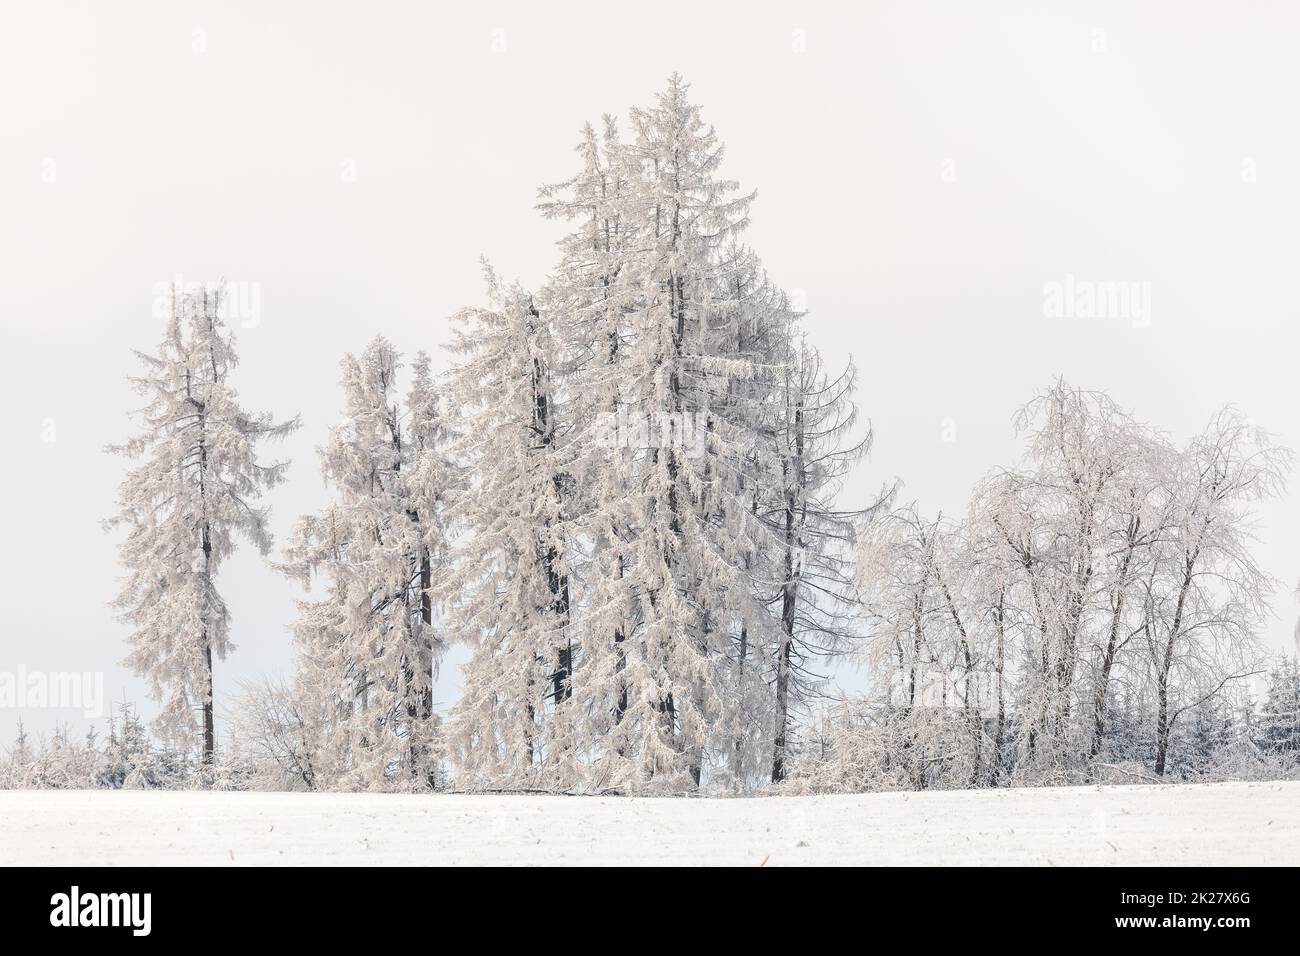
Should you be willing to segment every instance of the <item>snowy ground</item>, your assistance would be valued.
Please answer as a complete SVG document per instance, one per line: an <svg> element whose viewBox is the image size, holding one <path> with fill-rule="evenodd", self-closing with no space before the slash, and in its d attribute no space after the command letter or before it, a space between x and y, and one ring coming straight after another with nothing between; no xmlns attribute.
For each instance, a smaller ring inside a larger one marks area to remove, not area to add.
<svg viewBox="0 0 1300 956"><path fill-rule="evenodd" d="M0 863L32 865L220 864L711 864L750 865L867 864L1300 864L1300 782L1157 787L1073 788L740 799L642 799L509 796L119 792L0 792Z"/></svg>

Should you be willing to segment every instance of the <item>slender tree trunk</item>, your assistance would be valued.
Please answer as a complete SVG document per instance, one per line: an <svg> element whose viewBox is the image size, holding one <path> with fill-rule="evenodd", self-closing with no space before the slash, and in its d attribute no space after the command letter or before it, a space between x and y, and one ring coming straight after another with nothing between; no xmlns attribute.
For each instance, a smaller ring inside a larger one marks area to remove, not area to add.
<svg viewBox="0 0 1300 956"><path fill-rule="evenodd" d="M210 529L205 520L201 533L201 542L204 565L203 576L205 587L205 599L204 622L202 634L205 668L205 682L203 710L203 741L202 764L210 768L215 764L214 679L212 645L210 630L206 607L207 593L211 588L211 561L212 547ZM206 450L200 442L201 494L204 480L202 475L206 470Z"/></svg>
<svg viewBox="0 0 1300 956"><path fill-rule="evenodd" d="M1035 608L1041 644L1040 653L1041 678L1040 699L1037 704L1036 724L1030 726L1028 737L1028 752L1031 760L1035 753L1038 734L1040 730L1045 734L1049 729L1049 716L1051 705L1051 696L1052 674L1049 623L1032 569L1032 563L1027 558L1026 569L1030 575L1030 588Z"/></svg>
<svg viewBox="0 0 1300 956"><path fill-rule="evenodd" d="M561 636L556 649L556 666L551 676L553 702L557 705L572 696L572 643L567 630L570 601L568 576L560 572L560 553L554 544L546 543L543 569L551 596L550 610L560 622ZM550 446L555 432L549 386L549 373L539 357L534 357L532 365L532 381L534 412L534 424L544 447ZM552 489L559 507L563 508L563 487L561 477L557 475L552 478ZM540 312L531 304L528 312L535 318L540 318ZM552 530L549 517L544 523L547 530Z"/></svg>
<svg viewBox="0 0 1300 956"><path fill-rule="evenodd" d="M432 600L431 596L432 578L431 555L426 548L421 554L420 577L421 586L420 607L421 619L428 635L428 647L431 669L429 687L424 694L423 707L423 718L431 719L433 712L432 666L434 658L434 642L432 630Z"/></svg>
<svg viewBox="0 0 1300 956"><path fill-rule="evenodd" d="M418 564L419 593L418 598L418 613L427 637L427 649L429 653L430 671L424 675L430 683L420 694L418 700L411 695L409 689L415 678L414 664L408 660L405 667L408 692L408 717L414 723L422 723L432 719L433 709L432 665L434 649L432 631L431 570L431 557L427 549L422 549ZM409 751L411 775L417 778L423 777L425 784L432 790L436 785L436 776L433 755L426 748L420 749L413 746Z"/></svg>
<svg viewBox="0 0 1300 956"><path fill-rule="evenodd" d="M1088 754L1090 759L1097 758L1103 746L1105 731L1108 685L1118 649L1118 637L1124 611L1126 594L1124 579L1129 563L1131 551L1125 556L1121 569L1119 586L1113 610L1107 645L1103 657L1093 702L1093 732Z"/></svg>
<svg viewBox="0 0 1300 956"><path fill-rule="evenodd" d="M205 630L205 644L206 686L205 699L203 707L203 717L204 733L202 763L210 768L215 762L215 739L213 685L213 669L211 645L207 642Z"/></svg>
<svg viewBox="0 0 1300 956"><path fill-rule="evenodd" d="M1165 773L1167 758L1170 726L1168 718L1168 672L1162 672L1159 676L1158 693L1157 733L1155 763L1155 774L1162 777Z"/></svg>
<svg viewBox="0 0 1300 956"><path fill-rule="evenodd" d="M739 791L744 771L744 734L743 729L738 731L733 743L732 769L733 779L733 790ZM737 692L743 699L744 691L745 675L744 671L748 652L748 633L746 624L742 623L740 632L738 654L737 683Z"/></svg>
<svg viewBox="0 0 1300 956"><path fill-rule="evenodd" d="M625 681L620 681L614 712L614 722L616 726L621 723L626 713L629 702L627 685ZM616 672L621 674L626 668L626 653L622 647L626 638L622 627L617 627L614 632L613 641L616 648Z"/></svg>
<svg viewBox="0 0 1300 956"><path fill-rule="evenodd" d="M983 724L977 703L972 703L972 684L974 680L974 663L967 632L955 601L936 560L933 566L935 579L959 635L959 645L963 655L964 672L963 681L963 709L971 736L973 755L971 786L978 786L981 771Z"/></svg>
<svg viewBox="0 0 1300 956"><path fill-rule="evenodd" d="M774 752L771 778L773 783L780 783L786 775L789 683L792 641L784 633L778 653L776 683L776 725L774 739Z"/></svg>
<svg viewBox="0 0 1300 956"><path fill-rule="evenodd" d="M569 576L557 572L558 555L554 547L548 549L545 568L552 599L551 610L560 622L562 632L557 652L557 665L551 677L553 702L557 705L572 698L572 673L573 665L572 642L567 628L570 602Z"/></svg>
<svg viewBox="0 0 1300 956"><path fill-rule="evenodd" d="M1005 733L1005 707L1004 684L1005 649L1005 595L1000 591L995 609L996 653L996 672L997 706L992 774L992 785L996 787L1000 782L1003 760L1003 753Z"/></svg>
<svg viewBox="0 0 1300 956"><path fill-rule="evenodd" d="M1157 776L1163 776L1166 769L1169 740L1172 721L1169 712L1169 680L1176 643L1179 636L1187 597L1191 587L1196 556L1195 552L1186 559L1183 580L1180 589L1168 638L1165 644L1162 660L1158 663L1157 682L1157 722L1155 772Z"/></svg>
<svg viewBox="0 0 1300 956"><path fill-rule="evenodd" d="M781 640L777 656L776 681L776 724L774 737L773 760L771 779L773 783L780 783L786 775L790 672L796 604L797 581L795 572L794 537L795 503L793 496L788 496L785 521L785 580L782 599Z"/></svg>
<svg viewBox="0 0 1300 956"><path fill-rule="evenodd" d="M794 459L788 465L783 462L782 471L787 485L784 536L784 563L785 579L782 598L782 636L778 654L776 682L776 728L771 782L780 783L786 775L791 663L799 588L802 569L796 550L802 545L806 516L799 507L806 504L807 477L804 465L804 396L801 391L795 396L792 429Z"/></svg>
<svg viewBox="0 0 1300 956"><path fill-rule="evenodd" d="M526 711L528 719L528 728L525 732L525 748L527 760L527 767L531 770L535 763L536 758L535 749L535 732L536 714L535 707L532 702L533 688L533 682L531 677L528 682L528 696L529 702L526 707Z"/></svg>
<svg viewBox="0 0 1300 956"><path fill-rule="evenodd" d="M1056 663L1056 694L1055 733L1059 739L1068 734L1072 706L1073 688L1077 659L1078 639L1089 589L1094 572L1091 540L1094 524L1091 507L1086 507L1080 521L1082 538L1087 544L1087 550L1075 575L1074 585L1067 602L1067 625L1062 636L1061 652Z"/></svg>

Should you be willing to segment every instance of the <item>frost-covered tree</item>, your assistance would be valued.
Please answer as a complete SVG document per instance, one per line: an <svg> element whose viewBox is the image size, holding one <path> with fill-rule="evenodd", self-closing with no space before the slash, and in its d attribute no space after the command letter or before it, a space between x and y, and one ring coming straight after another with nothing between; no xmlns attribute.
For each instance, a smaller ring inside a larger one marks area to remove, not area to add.
<svg viewBox="0 0 1300 956"><path fill-rule="evenodd" d="M19 718L14 742L5 753L4 760L0 762L0 789L20 789L29 786L28 773L32 760L32 750L30 737L26 731L23 721Z"/></svg>
<svg viewBox="0 0 1300 956"><path fill-rule="evenodd" d="M1256 725L1257 744L1264 752L1294 763L1300 762L1300 661L1293 657L1283 660L1270 671L1268 692Z"/></svg>
<svg viewBox="0 0 1300 956"><path fill-rule="evenodd" d="M1169 470L1175 460L1167 443L1148 429L1131 424L1112 433L1125 459L1109 486L1101 515L1097 599L1102 606L1092 612L1100 621L1087 658L1092 688L1092 726L1086 758L1095 760L1102 756L1107 732L1107 709L1116 676L1121 666L1127 666L1135 648L1133 642L1144 630L1143 582L1149 579L1159 553L1157 547L1167 533Z"/></svg>
<svg viewBox="0 0 1300 956"><path fill-rule="evenodd" d="M625 257L623 281L638 291L635 300L625 304L629 342L619 370L620 408L650 435L627 453L607 456L614 487L627 489L622 525L632 544L620 582L634 610L620 677L628 686L626 709L611 734L626 768L614 774L619 786L647 785L670 790L699 785L707 762L720 757L718 735L728 739L740 724L730 658L733 633L741 621L754 616L754 592L745 562L762 530L748 502L734 494L733 476L748 458L754 439L752 419L730 385L757 375L755 356L738 351L733 344L735 322L727 280L733 266L733 240L748 222L749 195L737 195L737 185L717 175L724 150L688 97L686 85L675 75L652 108L632 110L633 139L625 149L630 185L625 217L636 239L632 254Z"/></svg>
<svg viewBox="0 0 1300 956"><path fill-rule="evenodd" d="M573 551L575 592L580 574L583 595L573 594L570 632L580 644L587 709L595 721L589 732L594 739L588 758L597 768L591 775L592 786L605 787L611 774L598 769L605 751L613 748L618 764L627 751L622 743L606 748L602 740L621 724L629 702L626 643L636 622L636 591L627 579L636 529L628 509L635 478L631 460L635 452L621 443L611 423L632 422L631 407L624 398L622 377L635 339L633 318L642 292L628 263L634 252L639 220L631 206L632 180L639 177L612 117L605 116L600 137L588 123L576 148L582 163L579 173L563 183L541 187L539 208L546 217L566 220L576 227L559 242L560 259L554 274L538 297L553 333L554 380L567 408L569 462L573 493L567 506L572 517L573 540L590 542L585 551Z"/></svg>
<svg viewBox="0 0 1300 956"><path fill-rule="evenodd" d="M434 577L447 558L442 510L450 473L441 451L441 427L427 358L420 354L413 367L413 384L404 406L398 391L399 355L385 339L377 336L360 356L349 355L341 362L345 412L320 451L322 474L335 493L324 512L300 519L284 552L283 570L306 584L319 579L325 595L303 601L293 630L302 656L298 691L323 706L325 752L317 756L312 773L347 789L426 788L436 784L439 754L438 720L433 708L433 681L444 643L434 624L432 593Z"/></svg>
<svg viewBox="0 0 1300 956"><path fill-rule="evenodd" d="M572 471L578 492L574 515L589 550L582 563L583 597L575 611L574 630L582 635L582 707L593 715L592 780L607 786L677 790L698 785L707 769L734 765L734 743L747 721L737 697L737 638L746 620L763 614L753 583L751 561L762 533L751 496L735 494L756 442L753 397L735 385L761 377L755 354L740 344L734 280L742 262L734 240L747 221L749 199L717 174L723 148L676 76L652 108L632 111L630 141L620 142L610 121L600 142L589 129L580 147L584 168L573 180L543 191L545 213L571 219L578 229L563 242L560 268L539 299L561 333L563 393L571 399Z"/></svg>
<svg viewBox="0 0 1300 956"><path fill-rule="evenodd" d="M94 730L90 729L81 742L72 738L69 728L65 725L56 728L48 740L42 739L26 771L23 783L24 788L60 790L92 788L98 786L105 756L99 751Z"/></svg>
<svg viewBox="0 0 1300 956"><path fill-rule="evenodd" d="M1140 428L1106 393L1085 391L1059 380L1016 413L1016 428L1027 439L1027 464L1032 471L1022 489L1033 515L1033 546L1037 566L1031 569L1038 597L1050 610L1040 635L1037 687L1039 710L1035 732L1040 756L1048 760L1071 760L1076 686L1089 635L1087 614L1096 606L1098 592L1104 589L1101 572L1106 568L1107 538L1116 500L1132 494L1130 484L1146 481L1129 474L1145 460L1136 453Z"/></svg>
<svg viewBox="0 0 1300 956"><path fill-rule="evenodd" d="M896 743L896 759L919 789L944 779L983 783L987 763L997 767L1001 738L991 741L995 757L988 759L982 690L991 682L1002 692L1001 671L995 670L995 681L986 681L990 667L1000 667L1004 624L985 611L1005 612L1005 597L992 598L979 589L968 529L941 516L926 519L913 504L887 512L868 524L860 539L856 579L871 633L862 651L878 677L883 701L880 723ZM1000 715L996 734L1001 734L1005 715Z"/></svg>
<svg viewBox="0 0 1300 956"><path fill-rule="evenodd" d="M1292 461L1290 451L1272 445L1267 435L1230 407L1217 413L1205 430L1182 451L1172 478L1164 538L1154 568L1145 583L1145 615L1143 636L1156 697L1156 747L1154 769L1159 776L1165 772L1172 729L1181 715L1219 692L1227 682L1250 673L1257 660L1256 630L1268 615L1268 603L1275 583L1259 566L1252 552L1251 505L1282 490Z"/></svg>
<svg viewBox="0 0 1300 956"><path fill-rule="evenodd" d="M105 523L128 531L119 551L128 574L114 605L130 628L128 666L148 681L162 708L154 724L166 738L187 746L200 738L203 763L211 765L215 748L213 658L223 658L231 648L229 612L215 585L218 571L241 535L265 556L271 548L267 508L259 504L264 491L282 482L288 462L261 463L257 445L266 439L283 437L298 426L298 419L276 424L268 413L251 413L242 407L229 379L237 361L232 336L223 325L219 292L206 291L174 294L164 337L155 355L137 352L145 371L129 380L147 402L137 413L142 429L131 441L109 449L136 461L120 486L117 513Z"/></svg>
<svg viewBox="0 0 1300 956"><path fill-rule="evenodd" d="M1238 730L1230 702L1220 695L1215 695L1192 707L1187 713L1180 743L1181 750L1174 765L1183 776L1193 780L1212 772L1216 764L1231 752L1238 735Z"/></svg>
<svg viewBox="0 0 1300 956"><path fill-rule="evenodd" d="M232 737L241 749L243 761L249 772L249 788L281 791L318 790L317 760L324 749L321 738L325 725L319 695L301 693L300 689L280 681L266 679L243 683L234 710Z"/></svg>
<svg viewBox="0 0 1300 956"><path fill-rule="evenodd" d="M582 678L571 622L571 518L572 478L568 469L564 412L553 381L555 351L549 325L529 294L517 286L503 287L488 269L490 308L459 312L455 346L457 361L448 378L448 397L455 409L456 459L470 477L455 494L449 516L458 534L448 602L451 632L472 649L463 670L464 687L451 724L450 741L463 783L481 787L538 787L565 790L581 785L582 709L575 699L575 687Z"/></svg>
<svg viewBox="0 0 1300 956"><path fill-rule="evenodd" d="M1028 446L1021 468L989 474L977 487L969 520L969 556L981 596L971 621L982 630L992 621L996 681L999 715L993 744L1002 762L1008 680L1015 680L1019 759L1044 779L1056 779L1102 754L1112 685L1119 668L1132 666L1133 642L1141 630L1141 582L1153 559L1153 546L1160 539L1171 452L1164 440L1102 393L1084 391L1059 380L1021 409L1015 421Z"/></svg>
<svg viewBox="0 0 1300 956"><path fill-rule="evenodd" d="M729 648L724 665L734 701L730 725L717 727L720 747L716 780L740 791L771 779L775 751L788 749L791 703L796 711L804 705L799 681L786 681L784 695L776 688L778 672L791 673L783 652L782 603L798 560L785 561L798 535L787 535L784 521L792 486L798 483L797 448L793 394L800 379L791 371L797 356L799 314L784 291L772 284L753 251L737 244L726 249L723 277L716 285L718 359L745 364L747 374L727 377L714 402L730 432L734 453L727 467L718 473L717 494L732 514L747 512L757 522L739 538L738 560L755 600L730 628ZM795 586L794 594L807 597L811 591ZM778 748L777 727L787 730ZM804 478L815 478L816 469L804 472ZM711 422L705 433L711 435L715 429ZM791 642L791 659L798 657Z"/></svg>
<svg viewBox="0 0 1300 956"><path fill-rule="evenodd" d="M842 480L870 448L871 430L858 438L851 435L858 414L852 399L857 371L851 361L839 375L827 375L820 353L802 336L792 336L779 392L780 417L776 432L775 461L780 496L764 505L763 518L778 545L776 552L779 597L774 602L779 622L773 669L775 704L771 780L777 784L785 777L792 708L806 706L821 681L811 669L846 651L858 631L859 610L851 593L853 572L852 553L856 526L886 504L889 492L868 510L849 511L835 504Z"/></svg>

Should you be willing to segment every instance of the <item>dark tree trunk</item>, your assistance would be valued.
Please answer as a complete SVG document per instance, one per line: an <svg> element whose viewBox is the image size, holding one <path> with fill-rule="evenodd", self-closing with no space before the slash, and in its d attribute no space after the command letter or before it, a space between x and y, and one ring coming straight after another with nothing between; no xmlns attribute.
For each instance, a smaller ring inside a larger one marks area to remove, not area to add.
<svg viewBox="0 0 1300 956"><path fill-rule="evenodd" d="M1158 700L1155 772L1157 776L1163 776L1166 769L1170 732L1173 720L1169 712L1169 677L1172 666L1176 642L1180 634L1187 596L1190 592L1197 555L1195 551L1186 558L1184 576L1180 589L1168 638L1165 644L1163 658L1159 665L1157 693Z"/></svg>
<svg viewBox="0 0 1300 956"><path fill-rule="evenodd" d="M213 685L213 670L211 644L207 643L205 634L206 689L203 711L204 736L202 762L205 766L211 767L214 763L215 757L215 737L214 714Z"/></svg>
<svg viewBox="0 0 1300 956"><path fill-rule="evenodd" d="M794 550L795 540L795 499L788 495L785 517L785 551L784 560L786 581L783 589L781 626L782 635L777 657L776 680L776 724L774 737L772 773L771 778L773 783L780 783L786 777L790 671L797 593Z"/></svg>
<svg viewBox="0 0 1300 956"><path fill-rule="evenodd" d="M211 637L205 611L205 622L202 633L205 667L205 682L203 710L203 741L202 764L207 767L213 767L215 760L214 682L212 646ZM212 549L210 530L205 522L201 532L202 550L204 557L204 579L210 589L210 564ZM206 451L201 447L201 467L206 469Z"/></svg>
<svg viewBox="0 0 1300 956"><path fill-rule="evenodd" d="M999 786L1003 762L1003 753L1005 733L1005 707L1004 684L1005 649L1005 613L1004 594L1000 592L995 610L996 646L996 664L997 706L992 773L992 786Z"/></svg>
<svg viewBox="0 0 1300 956"><path fill-rule="evenodd" d="M570 603L569 576L559 574L554 570L558 558L553 547L548 551L547 562L547 576L553 599L552 609L565 631L564 643L557 650L557 666L552 676L553 698L556 704L570 699L573 693L572 686L573 652L571 639L567 635L567 627Z"/></svg>
<svg viewBox="0 0 1300 956"><path fill-rule="evenodd" d="M1100 755L1104 741L1106 722L1107 697L1109 681L1118 650L1118 636L1125 604L1125 590L1121 583L1113 610L1107 645L1104 652L1093 702L1093 730L1088 757L1093 760ZM1127 556L1122 567L1126 570L1128 565Z"/></svg>

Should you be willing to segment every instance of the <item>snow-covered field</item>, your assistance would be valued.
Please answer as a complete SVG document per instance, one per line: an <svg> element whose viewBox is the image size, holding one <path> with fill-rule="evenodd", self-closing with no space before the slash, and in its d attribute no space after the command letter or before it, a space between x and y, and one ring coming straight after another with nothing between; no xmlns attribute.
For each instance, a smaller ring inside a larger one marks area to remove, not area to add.
<svg viewBox="0 0 1300 956"><path fill-rule="evenodd" d="M173 792L0 792L0 862L20 865L315 864L678 864L779 865L837 864L1300 864L1300 782L1157 787L1072 788L739 799L641 799L520 796L435 796Z"/></svg>

